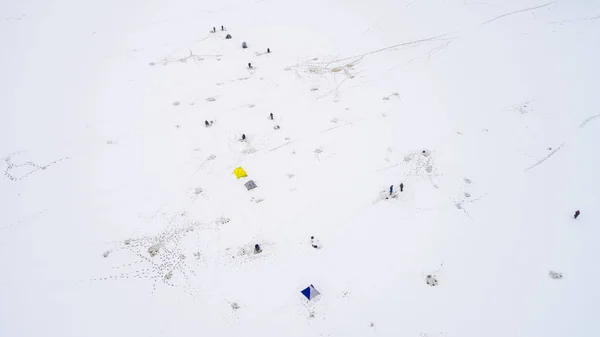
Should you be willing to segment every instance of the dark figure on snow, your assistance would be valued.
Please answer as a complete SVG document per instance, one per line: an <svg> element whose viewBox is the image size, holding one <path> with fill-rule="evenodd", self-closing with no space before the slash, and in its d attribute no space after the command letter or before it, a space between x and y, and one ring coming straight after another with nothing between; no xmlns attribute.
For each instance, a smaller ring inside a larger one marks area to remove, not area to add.
<svg viewBox="0 0 600 337"><path fill-rule="evenodd" d="M393 193L393 185L390 185L389 192L390 195L394 194Z"/></svg>
<svg viewBox="0 0 600 337"><path fill-rule="evenodd" d="M251 64L252 63L248 63L248 68L251 69L253 68Z"/></svg>
<svg viewBox="0 0 600 337"><path fill-rule="evenodd" d="M229 34L227 34L226 37L226 39L230 39L233 37Z"/></svg>
<svg viewBox="0 0 600 337"><path fill-rule="evenodd" d="M244 141L246 140L246 135L244 134L242 134L242 139L241 137L242 141Z"/></svg>
<svg viewBox="0 0 600 337"><path fill-rule="evenodd" d="M260 244L255 244L254 249L254 253L257 254L262 252L262 250L259 245Z"/></svg>
<svg viewBox="0 0 600 337"><path fill-rule="evenodd" d="M404 186L402 182L399 186L400 188L400 192L404 192L403 191Z"/></svg>
<svg viewBox="0 0 600 337"><path fill-rule="evenodd" d="M206 119L205 121L205 126L208 127L210 126L210 124Z"/></svg>
<svg viewBox="0 0 600 337"><path fill-rule="evenodd" d="M223 25L221 27L221 31L225 31L225 29Z"/></svg>
<svg viewBox="0 0 600 337"><path fill-rule="evenodd" d="M578 210L577 210L574 215L574 219L578 219L576 218L580 215L580 211Z"/></svg>
<svg viewBox="0 0 600 337"><path fill-rule="evenodd" d="M216 28L214 26L213 29L213 33L216 32Z"/></svg>
<svg viewBox="0 0 600 337"><path fill-rule="evenodd" d="M242 48L245 49L247 48L247 43L246 42L242 42Z"/></svg>
<svg viewBox="0 0 600 337"><path fill-rule="evenodd" d="M267 47L267 53L270 53L271 52L269 47L268 49Z"/></svg>
<svg viewBox="0 0 600 337"><path fill-rule="evenodd" d="M273 120L274 118L273 113L270 113L270 119Z"/></svg>

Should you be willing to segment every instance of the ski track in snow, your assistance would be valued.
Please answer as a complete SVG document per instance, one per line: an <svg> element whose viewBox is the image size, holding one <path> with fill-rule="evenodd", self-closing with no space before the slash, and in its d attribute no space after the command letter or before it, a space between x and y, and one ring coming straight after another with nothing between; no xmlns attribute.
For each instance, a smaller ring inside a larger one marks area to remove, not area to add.
<svg viewBox="0 0 600 337"><path fill-rule="evenodd" d="M417 2L418 2L418 0L414 0L412 1L406 5L407 8L411 6Z"/></svg>
<svg viewBox="0 0 600 337"><path fill-rule="evenodd" d="M453 38L443 38L447 35L443 34L442 35L438 35L427 38L419 39L401 43L385 47L360 54L348 57L337 59L326 63L323 67L327 68L331 65L337 63L357 59L353 62L357 62L361 59L367 56L385 51L396 48L406 46L418 44L426 42L437 41L448 41L448 39L450 43ZM298 66L289 66L290 69ZM442 46L447 48L447 45Z"/></svg>
<svg viewBox="0 0 600 337"><path fill-rule="evenodd" d="M579 126L579 128L581 128L583 127L590 122L599 117L600 117L600 114L598 114L593 116L592 116L584 120Z"/></svg>
<svg viewBox="0 0 600 337"><path fill-rule="evenodd" d="M545 7L552 5L555 2L551 2L546 4L534 7L524 9L515 11L501 15L490 20L484 22L480 25L484 25L495 21L502 18L512 15L524 12L531 11Z"/></svg>
<svg viewBox="0 0 600 337"><path fill-rule="evenodd" d="M549 154L545 157L536 163L529 167L525 169L525 173L526 172L541 164L545 161L551 157L565 145L565 143L562 143L559 147L554 150Z"/></svg>
<svg viewBox="0 0 600 337"><path fill-rule="evenodd" d="M42 211L36 212L26 217L8 225L3 227L0 227L0 230L4 230L23 225L38 218L44 214L48 212L48 210L44 210Z"/></svg>

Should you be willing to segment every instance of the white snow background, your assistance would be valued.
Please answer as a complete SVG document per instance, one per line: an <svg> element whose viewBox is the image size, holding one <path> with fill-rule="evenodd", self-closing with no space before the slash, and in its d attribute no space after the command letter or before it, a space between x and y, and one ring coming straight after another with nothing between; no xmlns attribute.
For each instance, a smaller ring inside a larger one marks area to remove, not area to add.
<svg viewBox="0 0 600 337"><path fill-rule="evenodd" d="M232 336L413 336L417 337L600 336L599 243L600 227L600 2L588 0L539 1L521 0L240 1L172 0L139 1L11 0L0 2L0 220L0 337ZM299 292L312 283L322 295L310 302ZM232 171L242 165L249 177L237 180ZM259 187L248 192L243 184L251 178ZM321 243L321 249L311 247L311 235ZM385 199L391 184L396 195ZM251 253L258 242L263 253ZM428 286L427 275L438 281Z"/></svg>

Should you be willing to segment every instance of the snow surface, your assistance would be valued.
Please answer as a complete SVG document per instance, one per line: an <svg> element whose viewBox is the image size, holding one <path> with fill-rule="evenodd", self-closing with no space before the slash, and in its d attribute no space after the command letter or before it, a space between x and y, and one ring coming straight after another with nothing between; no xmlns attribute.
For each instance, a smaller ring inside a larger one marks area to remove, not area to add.
<svg viewBox="0 0 600 337"><path fill-rule="evenodd" d="M599 280L600 130L600 2L588 0L538 1L523 0L239 1L169 0L139 1L12 0L0 2L0 113L0 170L0 337L99 336L419 336L600 336ZM299 292L312 283L322 295L309 303ZM249 176L236 181L232 170L244 167ZM249 192L243 184L252 178L259 187ZM316 237L322 249L312 249L310 236ZM258 242L263 252L252 252ZM387 196L391 184L396 194Z"/></svg>

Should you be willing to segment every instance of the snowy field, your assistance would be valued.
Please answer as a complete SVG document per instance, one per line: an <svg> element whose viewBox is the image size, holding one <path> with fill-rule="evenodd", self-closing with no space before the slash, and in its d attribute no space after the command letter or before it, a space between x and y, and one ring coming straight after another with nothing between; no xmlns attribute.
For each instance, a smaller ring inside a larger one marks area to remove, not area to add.
<svg viewBox="0 0 600 337"><path fill-rule="evenodd" d="M366 0L79 1L7 0L0 2L0 171L0 337L190 337L194 336L335 337L395 336L432 337L600 337L600 291L594 283L600 278L600 60L600 1L486 0ZM309 301L300 291L312 283L321 295ZM248 175L237 180L233 170L242 166ZM247 191L249 179L259 187Z"/></svg>

